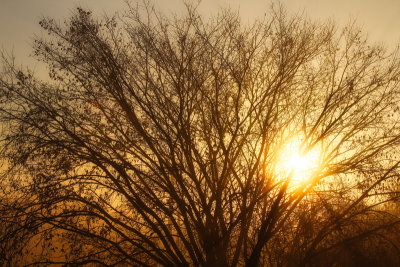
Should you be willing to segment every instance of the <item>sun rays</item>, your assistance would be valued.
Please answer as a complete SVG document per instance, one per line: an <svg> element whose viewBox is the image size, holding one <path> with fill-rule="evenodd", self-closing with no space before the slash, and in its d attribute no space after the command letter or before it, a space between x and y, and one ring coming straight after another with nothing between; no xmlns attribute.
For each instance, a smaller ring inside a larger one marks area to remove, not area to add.
<svg viewBox="0 0 400 267"><path fill-rule="evenodd" d="M316 146L310 148L304 145L304 143L298 138L292 138L285 144L287 145L282 146L278 153L278 158L276 168L277 173L280 178L290 178L292 181L292 183L299 184L305 182L311 178L320 165L321 159L321 149Z"/></svg>

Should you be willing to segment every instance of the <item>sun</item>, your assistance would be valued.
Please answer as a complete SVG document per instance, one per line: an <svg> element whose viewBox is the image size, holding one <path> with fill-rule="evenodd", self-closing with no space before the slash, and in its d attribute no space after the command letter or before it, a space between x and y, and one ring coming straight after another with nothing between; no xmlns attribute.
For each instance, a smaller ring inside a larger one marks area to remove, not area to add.
<svg viewBox="0 0 400 267"><path fill-rule="evenodd" d="M294 183L301 183L306 181L311 178L314 173L320 164L321 151L318 147L308 148L304 146L300 140L293 139L288 142L280 149L278 157L277 167L278 175L283 178L290 177Z"/></svg>

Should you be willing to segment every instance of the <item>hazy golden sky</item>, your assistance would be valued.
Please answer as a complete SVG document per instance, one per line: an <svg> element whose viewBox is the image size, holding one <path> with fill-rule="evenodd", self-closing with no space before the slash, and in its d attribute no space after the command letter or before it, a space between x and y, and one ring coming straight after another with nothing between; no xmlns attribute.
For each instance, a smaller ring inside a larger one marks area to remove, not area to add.
<svg viewBox="0 0 400 267"><path fill-rule="evenodd" d="M125 5L124 0L6 0L0 0L0 47L8 51L13 50L19 61L32 62L27 57L31 51L30 46L35 34L40 35L40 29L38 22L42 16L49 16L61 21L68 16L73 8L78 5L92 9L96 14L111 13L123 9ZM281 0L290 12L303 11L312 18L324 20L331 17L343 26L350 18L356 18L359 24L369 35L372 41L385 43L391 46L400 41L400 0ZM265 13L270 5L271 0L203 0L200 5L200 11L208 14L217 12L219 7L230 7L234 9L239 9L244 20L250 20ZM183 10L183 0L154 0L155 5L161 10L168 12Z"/></svg>

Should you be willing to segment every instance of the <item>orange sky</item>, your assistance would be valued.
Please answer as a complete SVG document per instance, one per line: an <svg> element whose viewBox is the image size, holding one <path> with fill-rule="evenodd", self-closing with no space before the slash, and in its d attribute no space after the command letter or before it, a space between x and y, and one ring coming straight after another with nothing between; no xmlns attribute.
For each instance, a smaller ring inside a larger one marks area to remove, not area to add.
<svg viewBox="0 0 400 267"><path fill-rule="evenodd" d="M0 47L8 51L13 50L18 62L30 63L34 62L27 58L31 51L30 47L34 34L40 34L39 19L43 16L50 16L61 21L69 15L74 6L79 5L90 8L97 14L102 14L103 12L112 13L118 10L123 10L125 5L123 0L0 0ZM344 24L351 18L357 18L358 23L369 35L372 41L385 43L391 46L400 41L400 0L281 0L290 12L305 11L311 18L318 19L334 18L339 24ZM217 12L219 7L230 7L234 9L240 9L240 13L244 20L250 20L254 17L261 16L267 11L271 1L267 0L203 0L200 5L200 11L208 14ZM161 10L170 11L181 11L183 6L183 0L154 0L155 5Z"/></svg>

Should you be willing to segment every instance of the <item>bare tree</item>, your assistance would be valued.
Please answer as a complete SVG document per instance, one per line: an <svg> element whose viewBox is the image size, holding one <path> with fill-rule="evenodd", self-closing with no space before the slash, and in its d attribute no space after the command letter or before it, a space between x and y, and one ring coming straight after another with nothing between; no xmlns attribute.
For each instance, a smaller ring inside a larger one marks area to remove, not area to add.
<svg viewBox="0 0 400 267"><path fill-rule="evenodd" d="M389 53L382 47L369 44L363 35L353 24L339 31L332 23L313 23L303 16L288 16L281 7L273 8L265 18L250 25L243 25L237 14L225 10L212 19L205 19L190 5L185 16L164 16L146 5L140 7L130 6L122 18L94 18L90 12L79 8L63 26L51 19L44 19L39 23L49 35L35 41L35 56L48 65L51 81L40 81L29 72L17 67L10 58L3 56L3 69L0 80L0 117L3 128L1 153L8 170L3 174L2 217L29 247L38 244L44 248L25 262L119 265L211 266L306 265L331 260L347 245L360 242L364 245L378 238L391 250L397 247L383 231L397 231L398 216L386 207L399 196L391 187L399 177L399 81L400 67L397 51ZM294 146L298 156L317 153L317 159L297 178L298 170L281 163L290 157L283 153L287 146ZM16 242L5 229L2 241Z"/></svg>

